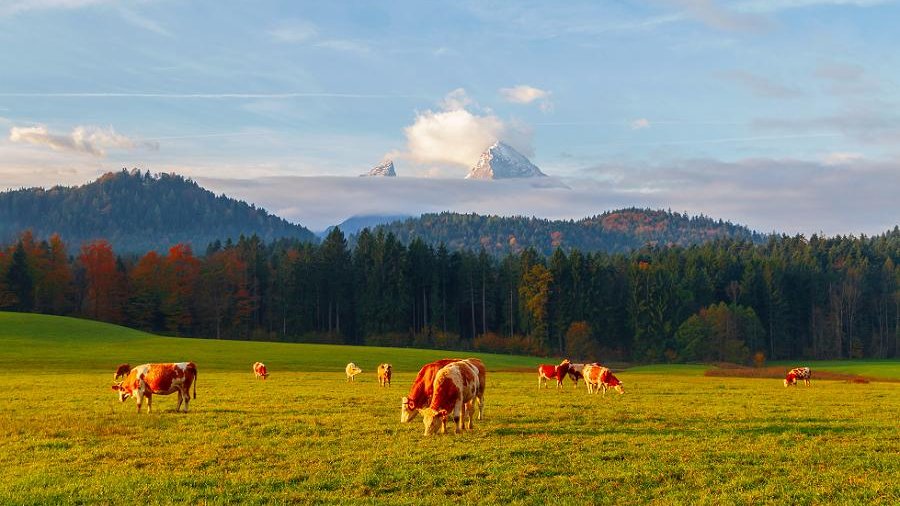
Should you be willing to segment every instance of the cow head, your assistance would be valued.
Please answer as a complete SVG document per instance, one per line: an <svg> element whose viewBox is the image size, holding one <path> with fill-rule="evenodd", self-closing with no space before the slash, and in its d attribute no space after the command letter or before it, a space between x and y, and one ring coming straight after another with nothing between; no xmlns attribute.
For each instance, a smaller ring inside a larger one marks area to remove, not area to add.
<svg viewBox="0 0 900 506"><path fill-rule="evenodd" d="M784 386L787 387L796 384L796 376L792 373L791 373L787 375L787 376L784 380Z"/></svg>
<svg viewBox="0 0 900 506"><path fill-rule="evenodd" d="M437 411L429 407L422 410L423 421L425 428L424 434L427 436L437 433L438 431L445 432L446 422L448 413L447 410L443 409Z"/></svg>
<svg viewBox="0 0 900 506"><path fill-rule="evenodd" d="M625 393L621 382L618 383L618 384L613 387L620 395Z"/></svg>
<svg viewBox="0 0 900 506"><path fill-rule="evenodd" d="M121 377L127 376L131 369L130 365L126 363L119 365L116 370L114 374L114 380L118 380Z"/></svg>
<svg viewBox="0 0 900 506"><path fill-rule="evenodd" d="M131 396L131 392L126 389L126 388L122 386L122 382L119 382L111 386L112 390L119 392L118 393L120 402L124 402L126 400Z"/></svg>
<svg viewBox="0 0 900 506"><path fill-rule="evenodd" d="M401 423L407 423L413 420L417 415L419 411L415 408L415 404L413 400L407 397L403 397L401 407Z"/></svg>

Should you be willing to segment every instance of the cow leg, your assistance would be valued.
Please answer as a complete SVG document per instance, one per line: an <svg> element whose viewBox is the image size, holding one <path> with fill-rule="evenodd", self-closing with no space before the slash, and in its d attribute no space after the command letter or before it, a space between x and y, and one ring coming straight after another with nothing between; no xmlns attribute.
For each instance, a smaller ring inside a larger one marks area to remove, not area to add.
<svg viewBox="0 0 900 506"><path fill-rule="evenodd" d="M176 393L177 393L177 400L176 413L181 411L181 407L183 400L184 394L183 396L182 389L179 388Z"/></svg>
<svg viewBox="0 0 900 506"><path fill-rule="evenodd" d="M189 408L189 404L191 399L189 392L189 388L185 387L183 396L184 400L184 412L187 413Z"/></svg>
<svg viewBox="0 0 900 506"><path fill-rule="evenodd" d="M483 419L483 415L484 405L483 394L482 396L478 398L479 411L478 418L479 421Z"/></svg>
<svg viewBox="0 0 900 506"><path fill-rule="evenodd" d="M148 408L148 414L151 413L152 413L152 394L148 393L146 396Z"/></svg>
<svg viewBox="0 0 900 506"><path fill-rule="evenodd" d="M137 407L137 412L140 413L143 401L143 395L139 390L134 393Z"/></svg>

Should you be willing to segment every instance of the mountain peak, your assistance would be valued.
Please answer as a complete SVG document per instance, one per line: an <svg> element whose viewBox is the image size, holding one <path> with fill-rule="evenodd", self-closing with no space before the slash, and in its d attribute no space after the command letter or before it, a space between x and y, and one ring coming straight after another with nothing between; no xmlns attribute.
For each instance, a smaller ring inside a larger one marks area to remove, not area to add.
<svg viewBox="0 0 900 506"><path fill-rule="evenodd" d="M486 149L481 155L477 163L470 171L465 179L487 179L485 180L516 178L547 177L544 173L527 158L507 144L501 141L497 141Z"/></svg>
<svg viewBox="0 0 900 506"><path fill-rule="evenodd" d="M386 159L370 170L368 173L359 175L362 177L374 176L389 177L396 177L397 175L392 160Z"/></svg>

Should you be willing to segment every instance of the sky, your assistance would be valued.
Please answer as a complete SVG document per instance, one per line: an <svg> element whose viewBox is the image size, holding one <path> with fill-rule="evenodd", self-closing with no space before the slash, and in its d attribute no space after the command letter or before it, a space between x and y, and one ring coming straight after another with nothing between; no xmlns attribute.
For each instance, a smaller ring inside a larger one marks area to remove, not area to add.
<svg viewBox="0 0 900 506"><path fill-rule="evenodd" d="M877 234L900 224L900 29L900 2L889 0L701 0L378 2L107 0L0 0L0 188L85 184L106 171L130 168L187 175L214 191L253 202L292 221L318 230L356 214L413 214L439 210L577 218L629 206L661 208L731 220L764 232L844 234ZM481 152L499 139L525 154L558 184L461 181ZM356 177L385 158L393 158L399 177L388 181Z"/></svg>

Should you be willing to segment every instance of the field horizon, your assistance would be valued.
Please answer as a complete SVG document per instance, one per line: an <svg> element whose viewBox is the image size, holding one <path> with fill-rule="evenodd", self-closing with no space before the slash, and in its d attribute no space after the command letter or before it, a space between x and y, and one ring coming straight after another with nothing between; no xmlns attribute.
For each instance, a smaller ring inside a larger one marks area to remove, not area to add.
<svg viewBox="0 0 900 506"><path fill-rule="evenodd" d="M900 407L900 383L874 381L867 384L815 379L815 368L838 368L872 377L900 378L900 361L860 361L815 365L812 387L783 388L780 380L705 376L706 365L651 365L630 367L619 373L627 394L588 395L583 386L539 389L531 366L549 359L428 350L167 338L93 321L0 312L0 448L0 466L9 471L0 480L0 502L17 504L140 502L152 504L179 502L222 504L311 503L417 504L436 501L518 504L546 503L647 504L696 503L896 504L899 499L900 433L894 417ZM410 424L399 423L399 402L422 363L446 356L479 356L488 367L485 418L470 432L426 438L419 417ZM132 399L121 405L111 390L113 367L121 362L188 360L198 363L198 395L187 415L175 415L173 396L156 396L153 414L136 414ZM392 387L380 388L375 378L374 363L393 362L396 371ZM273 375L266 381L255 380L249 366L255 360L265 361ZM346 383L342 369L352 359L365 370L355 383Z"/></svg>

